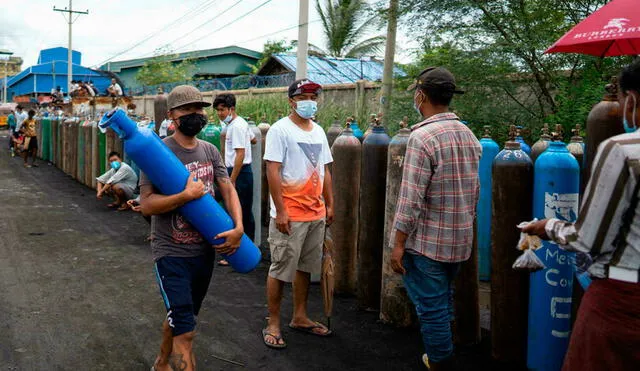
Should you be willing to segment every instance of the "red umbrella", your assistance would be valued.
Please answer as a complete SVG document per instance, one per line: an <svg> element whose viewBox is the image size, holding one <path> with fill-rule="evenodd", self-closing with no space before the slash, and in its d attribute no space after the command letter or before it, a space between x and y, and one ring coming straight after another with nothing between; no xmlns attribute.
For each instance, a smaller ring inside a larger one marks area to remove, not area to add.
<svg viewBox="0 0 640 371"><path fill-rule="evenodd" d="M576 53L587 54L601 57L610 56L633 55L640 54L640 0L613 0L596 11L573 28L549 48L545 53Z"/></svg>

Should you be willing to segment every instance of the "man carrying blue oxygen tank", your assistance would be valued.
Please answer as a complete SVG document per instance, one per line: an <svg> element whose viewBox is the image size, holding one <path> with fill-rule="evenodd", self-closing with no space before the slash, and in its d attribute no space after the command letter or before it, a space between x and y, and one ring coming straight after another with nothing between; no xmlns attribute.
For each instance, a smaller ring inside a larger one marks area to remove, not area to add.
<svg viewBox="0 0 640 371"><path fill-rule="evenodd" d="M140 187L141 191L140 205L143 215L152 215L151 245L157 279L167 312L167 316L163 324L163 334L160 352L154 363L152 370L195 370L195 359L192 349L195 332L196 317L209 287L214 265L215 251L229 256L237 250L244 232L240 202L220 154L212 144L199 140L195 137L207 123L203 108L212 104L204 101L199 90L191 86L182 85L173 89L168 97L168 116L177 129L175 133L163 140L191 173L185 189L180 193L169 196L159 194L145 174L141 173ZM215 237L224 239L225 243L211 247L198 231L193 228L176 209L209 193L214 195L214 182L225 201L225 205L236 227Z"/></svg>

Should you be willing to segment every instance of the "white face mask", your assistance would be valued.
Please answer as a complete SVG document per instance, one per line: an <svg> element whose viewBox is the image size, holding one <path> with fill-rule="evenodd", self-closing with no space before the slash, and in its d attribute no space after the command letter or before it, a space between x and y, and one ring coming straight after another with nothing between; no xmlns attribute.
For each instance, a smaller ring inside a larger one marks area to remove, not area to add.
<svg viewBox="0 0 640 371"><path fill-rule="evenodd" d="M300 101L297 101L295 110L298 115L304 119L309 119L313 117L317 111L317 102L310 100L304 100Z"/></svg>
<svg viewBox="0 0 640 371"><path fill-rule="evenodd" d="M414 108L419 115L422 116L422 114L420 110L421 105L424 103L424 96L422 100L419 104L417 103L416 102L416 97L418 94L417 90L416 93L414 96Z"/></svg>
<svg viewBox="0 0 640 371"><path fill-rule="evenodd" d="M630 94L626 97L623 112L623 126L625 130L625 132L630 133L634 132L637 130L636 121L636 116L637 102L636 98L634 94ZM627 107L629 100L630 97L634 98L633 99L633 104L632 125L629 125L629 123L626 116L627 111Z"/></svg>

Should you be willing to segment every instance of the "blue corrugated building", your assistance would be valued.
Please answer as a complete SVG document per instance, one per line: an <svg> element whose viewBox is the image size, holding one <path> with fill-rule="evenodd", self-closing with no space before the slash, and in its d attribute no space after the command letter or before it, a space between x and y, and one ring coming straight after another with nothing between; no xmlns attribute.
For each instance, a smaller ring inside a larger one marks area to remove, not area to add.
<svg viewBox="0 0 640 371"><path fill-rule="evenodd" d="M67 94L67 68L68 64L67 59L67 48L59 47L49 49L41 50L39 56L37 65L32 66L9 78L7 84L7 94L10 100L18 96L33 96L39 94L49 94L53 88L60 86L62 91ZM110 83L111 78L109 74L104 72L90 69L81 65L81 53L77 51L72 51L72 80L76 80L87 81L91 80L100 92L105 92Z"/></svg>
<svg viewBox="0 0 640 371"><path fill-rule="evenodd" d="M339 58L313 55L309 55L307 62L307 77L314 82L321 84L330 84L353 83L359 80L377 81L381 81L383 75L384 61L368 58ZM297 64L297 55L288 53L279 53L273 55L257 73L258 77L274 75L280 75L289 73L295 76ZM399 77L407 75L399 67L394 67L394 76Z"/></svg>

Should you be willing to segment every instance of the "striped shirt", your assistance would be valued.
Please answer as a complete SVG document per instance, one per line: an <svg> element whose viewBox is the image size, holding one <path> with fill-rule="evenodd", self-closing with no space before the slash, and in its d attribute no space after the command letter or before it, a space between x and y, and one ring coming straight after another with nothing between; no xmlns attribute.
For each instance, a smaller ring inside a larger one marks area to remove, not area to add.
<svg viewBox="0 0 640 371"><path fill-rule="evenodd" d="M599 147L594 161L593 172L586 189L578 218L575 224L552 219L547 223L545 229L551 239L562 245L565 249L587 253L592 257L593 263L589 268L590 275L599 278L607 277L630 282L638 282L638 273L640 269L640 208L629 210L634 198L640 188L636 187L640 179L640 131L613 137L603 142ZM628 220L625 226L624 220Z"/></svg>
<svg viewBox="0 0 640 371"><path fill-rule="evenodd" d="M414 125L408 141L401 185L394 223L396 229L408 235L405 247L412 253L421 254L437 261L446 262L458 262L467 260L470 256L473 242L473 227L479 188L478 168L482 150L481 146L471 131L452 113L442 113L433 116L418 124Z"/></svg>

